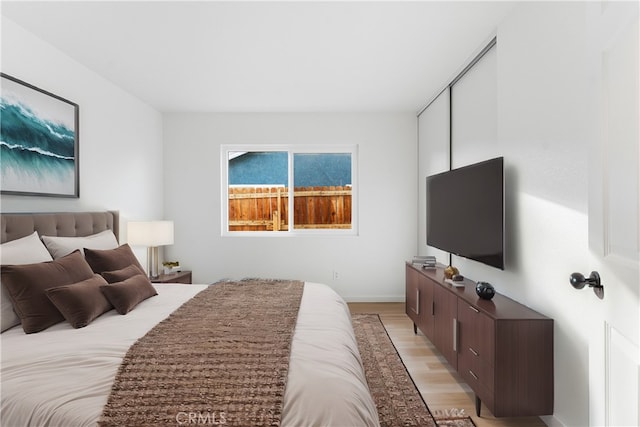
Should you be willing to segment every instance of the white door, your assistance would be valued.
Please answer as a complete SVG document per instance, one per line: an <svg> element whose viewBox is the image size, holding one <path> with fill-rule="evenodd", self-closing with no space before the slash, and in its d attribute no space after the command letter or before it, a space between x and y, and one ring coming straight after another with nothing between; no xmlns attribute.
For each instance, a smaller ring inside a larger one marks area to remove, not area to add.
<svg viewBox="0 0 640 427"><path fill-rule="evenodd" d="M592 122L586 125L593 127L589 165L589 243L593 259L592 269L600 273L604 287L604 298L596 304L592 313L585 313L585 327L592 327L589 350L590 426L640 426L639 398L640 394L639 344L640 338L640 278L639 273L640 229L639 118L640 86L639 55L638 2L590 2L587 7L587 25L589 36L585 47L589 53L588 69L590 73L593 93ZM591 271L581 272L588 276Z"/></svg>

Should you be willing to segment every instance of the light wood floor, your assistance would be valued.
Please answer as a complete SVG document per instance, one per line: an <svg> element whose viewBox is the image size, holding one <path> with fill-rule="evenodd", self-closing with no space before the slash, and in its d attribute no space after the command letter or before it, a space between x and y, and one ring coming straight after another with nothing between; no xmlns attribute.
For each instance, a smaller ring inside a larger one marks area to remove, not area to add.
<svg viewBox="0 0 640 427"><path fill-rule="evenodd" d="M475 402L473 393L456 372L452 369L427 338L419 330L417 336L413 332L413 322L406 316L404 303L348 303L352 313L374 313L379 314L395 346L410 374L427 404L432 411L462 410L472 418L477 427L538 427L546 425L537 417L507 418L496 418L491 415L487 408L483 405L480 418L475 415Z"/></svg>

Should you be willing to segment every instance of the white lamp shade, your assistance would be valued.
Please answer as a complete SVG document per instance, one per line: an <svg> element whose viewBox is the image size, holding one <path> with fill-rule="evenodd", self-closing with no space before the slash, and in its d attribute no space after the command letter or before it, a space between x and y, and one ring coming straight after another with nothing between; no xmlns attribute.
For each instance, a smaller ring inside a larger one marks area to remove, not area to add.
<svg viewBox="0 0 640 427"><path fill-rule="evenodd" d="M127 242L131 245L137 245L141 246L154 247L173 244L174 242L174 226L173 221L135 221L127 223Z"/></svg>

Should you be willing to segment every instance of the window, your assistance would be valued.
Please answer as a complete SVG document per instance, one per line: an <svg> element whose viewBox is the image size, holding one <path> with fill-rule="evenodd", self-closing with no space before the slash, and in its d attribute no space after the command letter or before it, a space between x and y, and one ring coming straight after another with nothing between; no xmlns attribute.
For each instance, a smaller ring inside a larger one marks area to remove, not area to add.
<svg viewBox="0 0 640 427"><path fill-rule="evenodd" d="M222 234L227 235L288 235L317 233L328 234L356 234L356 188L355 183L357 159L357 146L262 146L226 145L221 147L222 201Z"/></svg>

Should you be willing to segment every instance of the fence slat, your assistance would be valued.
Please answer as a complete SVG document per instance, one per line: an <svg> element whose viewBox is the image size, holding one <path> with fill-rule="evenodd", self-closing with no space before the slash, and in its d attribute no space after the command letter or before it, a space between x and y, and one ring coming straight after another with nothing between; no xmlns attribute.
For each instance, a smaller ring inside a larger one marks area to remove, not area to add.
<svg viewBox="0 0 640 427"><path fill-rule="evenodd" d="M229 231L281 231L288 230L288 189L281 187L243 187L237 188L229 187ZM342 186L323 186L319 187L298 187L294 189L294 229L348 229L352 228L351 219L352 195L351 188Z"/></svg>

